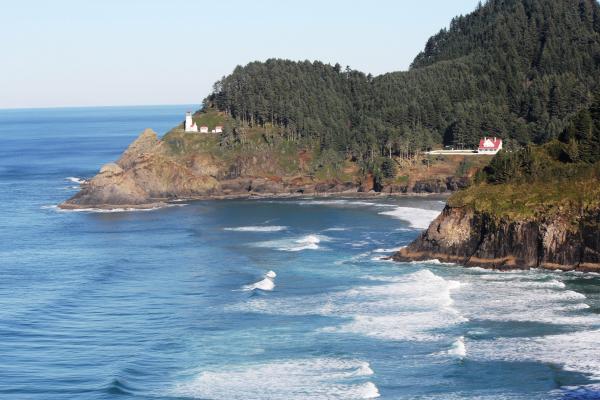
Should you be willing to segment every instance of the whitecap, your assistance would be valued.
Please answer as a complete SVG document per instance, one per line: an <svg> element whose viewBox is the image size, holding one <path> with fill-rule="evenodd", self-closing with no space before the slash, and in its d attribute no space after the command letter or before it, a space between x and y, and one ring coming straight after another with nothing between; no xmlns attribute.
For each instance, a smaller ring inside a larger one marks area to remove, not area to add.
<svg viewBox="0 0 600 400"><path fill-rule="evenodd" d="M66 177L65 180L67 180L71 182L76 183L80 185L85 183L88 182L84 179L76 177Z"/></svg>
<svg viewBox="0 0 600 400"><path fill-rule="evenodd" d="M396 262L387 255L379 255L381 256L377 256L371 257L371 261L384 262Z"/></svg>
<svg viewBox="0 0 600 400"><path fill-rule="evenodd" d="M219 398L235 400L276 399L294 400L312 398L341 399L372 399L380 396L378 389L368 378L374 374L368 363L360 360L348 360L333 358L310 358L275 361L259 364L229 365L225 368L208 370L199 373L193 379L177 384L172 392L176 396L199 398Z"/></svg>
<svg viewBox="0 0 600 400"><path fill-rule="evenodd" d="M294 241L298 246L286 247L282 248L282 250L293 251L298 251L310 249L314 250L319 248L319 243L321 242L321 238L317 235L308 235L304 237Z"/></svg>
<svg viewBox="0 0 600 400"><path fill-rule="evenodd" d="M284 298L270 299L252 298L228 308L230 310L281 315L320 315L347 319L338 325L324 328L320 331L327 333L346 333L366 336L384 340L403 340L428 341L442 339L443 335L437 332L441 328L452 326L468 321L465 317L453 307L452 293L463 287L456 281L449 281L433 273L427 268L419 271L394 277L380 277L369 285L359 286L339 292L314 296L292 296Z"/></svg>
<svg viewBox="0 0 600 400"><path fill-rule="evenodd" d="M372 251L375 253L394 253L399 251L406 246L400 246L402 247L390 248L379 248Z"/></svg>
<svg viewBox="0 0 600 400"><path fill-rule="evenodd" d="M483 340L474 342L469 348L469 357L478 360L529 361L543 362L560 366L566 370L589 374L595 379L600 379L600 348L598 344L600 340L600 330L586 330L577 332L528 338L502 338L491 340Z"/></svg>
<svg viewBox="0 0 600 400"><path fill-rule="evenodd" d="M241 226L239 227L232 227L224 228L225 231L246 232L276 232L283 231L289 228L286 226Z"/></svg>
<svg viewBox="0 0 600 400"><path fill-rule="evenodd" d="M255 243L254 246L272 248L281 251L296 252L306 250L316 250L320 248L320 243L323 241L328 241L329 239L327 236L314 234L310 234L301 237L295 238L277 240Z"/></svg>
<svg viewBox="0 0 600 400"><path fill-rule="evenodd" d="M61 208L56 205L49 205L41 206L40 209L49 209L57 212L64 213L113 213L136 212L145 212L154 211L166 208L173 207L180 207L187 206L187 204L166 204L158 206L145 208L131 208L127 207L119 208L112 208L108 209L91 207L87 208L65 209Z"/></svg>
<svg viewBox="0 0 600 400"><path fill-rule="evenodd" d="M585 295L576 291L567 289L565 283L558 279L547 279L553 275L545 272L529 271L516 271L505 273L487 270L482 270L473 275L462 275L461 279L465 285L454 299L457 307L467 318L494 321L534 322L551 324L589 326L596 326L598 322L597 317L585 311L587 307Z"/></svg>
<svg viewBox="0 0 600 400"><path fill-rule="evenodd" d="M265 291L272 291L275 286L274 280L277 275L274 271L269 271L265 274L264 279L249 285L245 285L242 290L249 291L255 290L257 289Z"/></svg>
<svg viewBox="0 0 600 400"><path fill-rule="evenodd" d="M396 205L390 204L380 203L368 201L355 200L339 199L331 199L327 200L306 200L296 201L296 204L303 205L322 205L326 206L347 207L357 207L355 206L364 207L397 207Z"/></svg>
<svg viewBox="0 0 600 400"><path fill-rule="evenodd" d="M432 221L439 216L440 212L441 211L409 207L398 207L393 210L381 212L379 214L393 217L408 222L411 227L417 229L427 229Z"/></svg>
<svg viewBox="0 0 600 400"><path fill-rule="evenodd" d="M454 342L450 348L446 353L451 356L462 358L466 357L467 352L463 336L461 336Z"/></svg>

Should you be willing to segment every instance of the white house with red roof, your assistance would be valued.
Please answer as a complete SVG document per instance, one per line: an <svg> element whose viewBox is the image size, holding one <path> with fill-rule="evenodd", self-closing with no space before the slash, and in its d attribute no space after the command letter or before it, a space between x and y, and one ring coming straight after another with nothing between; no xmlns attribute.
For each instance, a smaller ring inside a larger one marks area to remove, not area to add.
<svg viewBox="0 0 600 400"><path fill-rule="evenodd" d="M477 153L481 154L488 154L493 155L499 152L502 148L502 139L495 137L491 138L485 137L479 140L480 141Z"/></svg>

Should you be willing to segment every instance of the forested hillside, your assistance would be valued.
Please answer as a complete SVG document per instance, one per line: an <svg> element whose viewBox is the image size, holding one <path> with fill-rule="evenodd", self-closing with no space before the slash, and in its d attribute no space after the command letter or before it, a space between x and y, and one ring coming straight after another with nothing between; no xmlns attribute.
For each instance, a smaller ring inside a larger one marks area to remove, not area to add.
<svg viewBox="0 0 600 400"><path fill-rule="evenodd" d="M215 84L214 91L204 102L205 109L215 108L228 114L236 122L227 127L225 143L231 143L245 127L268 127L284 140L335 150L357 159L364 159L369 156L408 153L442 144L467 147L475 145L483 134L499 136L508 139L508 146L548 142L563 133L574 115L589 105L597 85L600 69L600 7L595 0L489 0L469 15L454 18L450 26L429 39L423 52L416 57L409 71L390 73L375 77L337 65L333 66L317 62L296 62L274 59L241 67Z"/></svg>
<svg viewBox="0 0 600 400"><path fill-rule="evenodd" d="M600 96L596 96L590 107L582 110L570 120L558 138L542 145L528 145L516 151L510 152L502 151L495 156L488 165L478 173L473 186L452 196L448 204L459 207L469 205L480 211L502 216L533 216L537 213L551 218L551 212L566 214L568 208L577 214L588 208L600 206L600 117Z"/></svg>

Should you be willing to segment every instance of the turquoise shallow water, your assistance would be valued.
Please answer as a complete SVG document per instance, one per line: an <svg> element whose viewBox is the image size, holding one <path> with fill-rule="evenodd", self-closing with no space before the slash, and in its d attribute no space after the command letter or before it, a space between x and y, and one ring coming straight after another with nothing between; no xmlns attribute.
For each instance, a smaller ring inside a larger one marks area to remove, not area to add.
<svg viewBox="0 0 600 400"><path fill-rule="evenodd" d="M140 131L149 126L162 133L178 122L187 106L0 111L0 397L10 399L112 399L116 398L285 399L522 399L600 399L597 386L600 373L600 279L597 275L535 271L499 273L431 262L408 264L391 263L380 258L410 242L444 204L438 199L413 198L364 200L201 201L154 211L107 213L58 211L53 206L76 192L74 178L90 178L103 163L113 160Z"/></svg>

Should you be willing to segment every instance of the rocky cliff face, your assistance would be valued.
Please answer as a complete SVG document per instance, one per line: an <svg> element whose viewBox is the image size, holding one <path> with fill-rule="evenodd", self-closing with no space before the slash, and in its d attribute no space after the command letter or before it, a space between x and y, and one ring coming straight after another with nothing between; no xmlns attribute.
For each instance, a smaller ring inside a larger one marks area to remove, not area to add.
<svg viewBox="0 0 600 400"><path fill-rule="evenodd" d="M174 152L167 142L159 139L154 131L147 129L130 145L117 162L104 165L97 175L83 185L80 192L59 206L66 209L85 208L121 208L125 207L138 208L155 207L177 199L223 198L255 196L330 195L348 195L374 192L374 182L372 177L360 179L356 177L346 181L330 180L320 180L300 169L295 175L276 176L262 170L261 165L266 164L268 160L259 161L254 159L250 165L240 169L241 173L232 173L232 166L209 151L186 151ZM463 178L448 177L419 182L412 187L405 185L391 185L383 188L382 192L387 194L404 193L443 193L465 186L468 180ZM186 148L176 150L191 150Z"/></svg>
<svg viewBox="0 0 600 400"><path fill-rule="evenodd" d="M128 207L145 208L164 204L164 201L184 197L190 197L208 195L216 191L218 187L218 181L210 175L211 168L200 168L192 162L186 165L178 162L168 155L154 131L147 129L128 148L116 163L107 164L101 168L100 173L83 185L81 191L59 206L63 208L77 208L98 207L105 208Z"/></svg>
<svg viewBox="0 0 600 400"><path fill-rule="evenodd" d="M521 221L498 218L482 212L476 212L468 207L455 208L447 206L436 220L412 243L395 254L392 258L397 261L419 261L433 259L469 266L477 266L502 269L527 268L537 267L550 269L600 271L600 209L580 210L574 219L572 215Z"/></svg>

